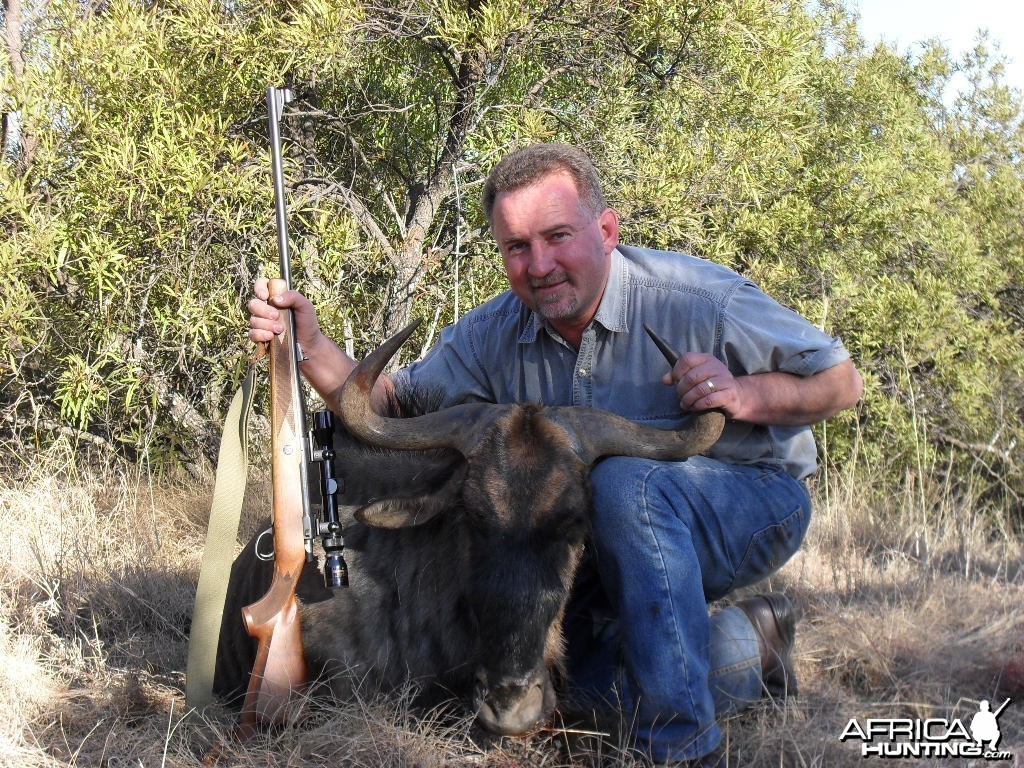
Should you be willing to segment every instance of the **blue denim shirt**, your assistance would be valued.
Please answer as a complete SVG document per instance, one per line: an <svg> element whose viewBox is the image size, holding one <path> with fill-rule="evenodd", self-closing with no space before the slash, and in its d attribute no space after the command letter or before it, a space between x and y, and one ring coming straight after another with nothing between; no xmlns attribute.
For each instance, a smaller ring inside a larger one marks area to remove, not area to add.
<svg viewBox="0 0 1024 768"><path fill-rule="evenodd" d="M585 331L578 352L509 290L480 306L443 331L438 342L425 357L394 374L397 385L417 384L442 391L445 406L469 400L503 403L520 402L597 407L658 428L680 428L689 417L681 411L675 389L660 382L669 365L642 328L645 321L681 353L696 351L713 353L737 376L780 370L805 377L833 366L850 357L840 341L822 332L801 316L776 302L743 277L720 265L690 255L620 246L613 252L609 279L594 320ZM810 428L765 427L732 420L708 456L728 461L779 465L800 480L816 469L816 449Z"/></svg>

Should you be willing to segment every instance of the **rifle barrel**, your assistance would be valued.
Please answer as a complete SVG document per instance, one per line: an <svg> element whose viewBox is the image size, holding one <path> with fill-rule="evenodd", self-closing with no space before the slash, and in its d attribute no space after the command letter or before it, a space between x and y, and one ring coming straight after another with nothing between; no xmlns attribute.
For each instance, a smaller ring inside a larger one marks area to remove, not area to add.
<svg viewBox="0 0 1024 768"><path fill-rule="evenodd" d="M1006 707L1012 700L1008 697L999 708L993 713L993 717L998 717Z"/></svg>
<svg viewBox="0 0 1024 768"><path fill-rule="evenodd" d="M280 133L280 121L284 105L294 98L290 89L271 86L267 90L266 98L269 118L269 125L277 230L281 275L290 290L292 286L292 281L286 203Z"/></svg>

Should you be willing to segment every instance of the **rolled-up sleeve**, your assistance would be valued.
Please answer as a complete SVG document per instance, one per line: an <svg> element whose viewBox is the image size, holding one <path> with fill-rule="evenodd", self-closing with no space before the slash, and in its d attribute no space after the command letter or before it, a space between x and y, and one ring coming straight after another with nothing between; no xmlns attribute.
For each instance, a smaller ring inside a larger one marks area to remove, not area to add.
<svg viewBox="0 0 1024 768"><path fill-rule="evenodd" d="M719 356L735 374L742 375L779 371L805 376L809 376L834 366L850 357L841 340L825 333L796 312L780 304L751 283L745 281L732 295L725 307Z"/></svg>

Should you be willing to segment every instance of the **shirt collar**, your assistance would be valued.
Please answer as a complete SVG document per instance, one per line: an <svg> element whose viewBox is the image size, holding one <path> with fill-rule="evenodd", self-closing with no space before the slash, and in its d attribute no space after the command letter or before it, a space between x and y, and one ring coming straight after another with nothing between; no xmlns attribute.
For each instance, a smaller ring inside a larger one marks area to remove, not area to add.
<svg viewBox="0 0 1024 768"><path fill-rule="evenodd" d="M594 320L610 332L628 332L627 313L628 263L617 248L612 251L608 280ZM518 340L520 344L535 342L540 331L544 329L555 338L561 337L548 322L531 310L527 310L528 316Z"/></svg>
<svg viewBox="0 0 1024 768"><path fill-rule="evenodd" d="M628 263L617 248L612 252L608 281L602 299L595 316L595 321L600 323L606 329L611 332L628 332L627 311Z"/></svg>

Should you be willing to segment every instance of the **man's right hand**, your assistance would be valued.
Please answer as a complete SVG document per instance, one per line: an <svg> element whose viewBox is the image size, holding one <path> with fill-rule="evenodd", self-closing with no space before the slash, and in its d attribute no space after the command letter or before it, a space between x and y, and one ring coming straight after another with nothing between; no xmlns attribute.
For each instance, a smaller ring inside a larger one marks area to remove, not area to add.
<svg viewBox="0 0 1024 768"><path fill-rule="evenodd" d="M337 413L337 398L346 379L356 363L344 353L341 348L322 332L313 303L302 294L293 290L287 290L284 280L260 278L254 282L253 296L246 305L250 315L248 336L252 342L266 343L285 330L280 310L290 309L294 319L296 340L304 354L301 370L306 379L328 406ZM374 407L380 412L389 397L388 393L393 386L388 376L380 376L375 386L373 396Z"/></svg>
<svg viewBox="0 0 1024 768"><path fill-rule="evenodd" d="M269 342L276 335L285 331L279 309L290 309L294 316L296 340L306 354L310 354L324 339L317 317L315 309L309 299L297 291L287 290L283 280L260 278L254 282L253 297L246 305L250 315L248 336L253 342L262 343Z"/></svg>

